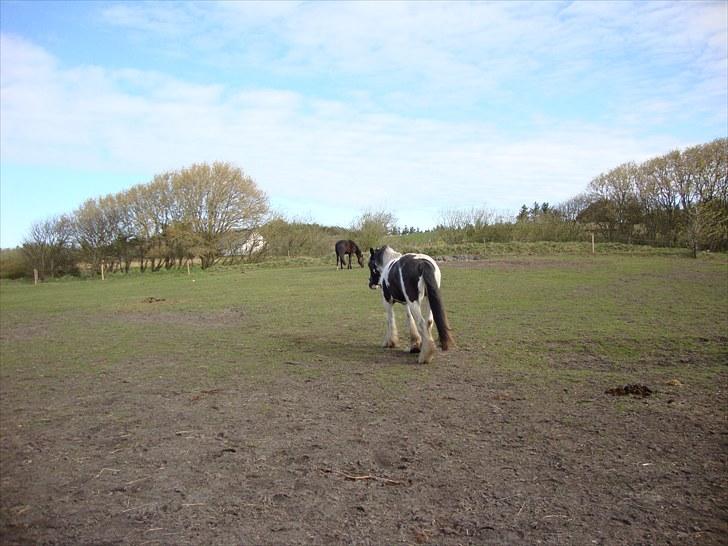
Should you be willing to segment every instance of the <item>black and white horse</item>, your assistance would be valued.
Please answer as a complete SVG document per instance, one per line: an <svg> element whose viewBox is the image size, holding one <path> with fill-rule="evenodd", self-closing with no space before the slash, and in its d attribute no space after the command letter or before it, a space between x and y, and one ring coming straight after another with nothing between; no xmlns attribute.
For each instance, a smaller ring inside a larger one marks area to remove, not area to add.
<svg viewBox="0 0 728 546"><path fill-rule="evenodd" d="M443 352L447 350L453 341L440 292L441 273L433 258L423 254L401 254L388 246L377 249L370 248L369 267L370 271L369 286L372 290L381 286L384 306L387 314L387 331L383 347L396 347L398 343L398 334L394 316L394 303L405 303L410 333L410 352L419 354L418 363L430 363L435 353L435 345L431 332L434 318Z"/></svg>
<svg viewBox="0 0 728 546"><path fill-rule="evenodd" d="M358 263L359 263L360 267L364 267L363 257L361 251L354 241L350 240L339 240L335 245L335 251L337 258L337 269L344 269L345 263L345 258L347 254L349 258L348 263L348 269L351 269L351 261L352 253L356 254Z"/></svg>

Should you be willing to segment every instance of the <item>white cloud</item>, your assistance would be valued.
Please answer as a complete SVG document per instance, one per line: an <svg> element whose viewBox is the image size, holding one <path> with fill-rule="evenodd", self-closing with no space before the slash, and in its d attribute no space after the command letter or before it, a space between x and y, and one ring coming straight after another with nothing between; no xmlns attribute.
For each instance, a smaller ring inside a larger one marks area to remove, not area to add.
<svg viewBox="0 0 728 546"><path fill-rule="evenodd" d="M489 101L515 108L519 93L539 93L548 98L569 94L589 95L596 103L607 93L613 100L606 105L619 117L634 105L632 89L649 77L648 86L637 91L673 102L672 112L684 112L685 106L714 108L725 95L725 85L707 97L693 90L690 84L712 79L724 82L728 76L728 29L726 24L728 3L617 2L502 2L462 3L442 2L414 3L394 2L290 3L219 2L172 4L143 3L112 5L104 10L106 21L138 33L168 55L185 56L190 62L206 64L231 72L251 70L286 78L334 77L337 85L350 92L352 87L368 89L382 107L402 109L412 105L432 111L444 107L473 108ZM691 66L690 78L669 98L659 91L666 86L675 91L671 76L682 65ZM158 41L158 36L178 38Z"/></svg>
<svg viewBox="0 0 728 546"><path fill-rule="evenodd" d="M640 160L696 141L670 125L699 122L704 127L725 127L728 32L725 22L728 4L594 3L247 3L213 3L124 3L103 7L103 21L134 33L134 43L145 42L148 54L179 58L198 67L216 68L195 79L169 73L160 63L156 70L64 65L49 52L22 38L2 34L0 151L2 162L113 172L145 172L151 175L198 161L229 160L246 169L273 198L319 210L336 208L342 189L350 196L352 215L367 207L429 211L483 204L510 210L535 200L557 202L581 192L593 176L624 161ZM267 79L236 80L238 72L267 75ZM598 114L584 112L570 100L587 102ZM321 89L321 78L337 89Z"/></svg>
<svg viewBox="0 0 728 546"><path fill-rule="evenodd" d="M272 195L291 200L301 199L334 205L343 187L358 209L386 204L392 209L414 206L448 208L484 202L505 208L536 199L565 199L582 190L593 175L620 162L659 152L669 146L665 139L638 141L623 134L585 125L565 125L553 120L543 122L530 138L509 139L485 122L450 122L363 111L342 102L313 100L294 91L230 89L218 85L198 86L160 74L140 71L112 71L90 67L61 70L49 57L22 40L3 38L3 49L15 78L3 83L2 162L58 165L68 168L157 173L199 161L230 160L241 166Z"/></svg>
<svg viewBox="0 0 728 546"><path fill-rule="evenodd" d="M141 6L128 3L117 3L105 7L102 12L103 18L109 23L132 30L148 33L177 36L193 32L195 28L195 12L199 12L198 8L193 2L181 9L169 9L172 5L165 6L159 3L151 3Z"/></svg>

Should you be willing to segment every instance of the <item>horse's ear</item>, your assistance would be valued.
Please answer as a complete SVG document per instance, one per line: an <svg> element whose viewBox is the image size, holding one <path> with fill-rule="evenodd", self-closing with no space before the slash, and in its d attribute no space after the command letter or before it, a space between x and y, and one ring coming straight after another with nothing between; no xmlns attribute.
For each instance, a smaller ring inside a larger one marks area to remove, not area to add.
<svg viewBox="0 0 728 546"><path fill-rule="evenodd" d="M374 256L372 255L374 255L374 250L371 246L370 249L370 255Z"/></svg>

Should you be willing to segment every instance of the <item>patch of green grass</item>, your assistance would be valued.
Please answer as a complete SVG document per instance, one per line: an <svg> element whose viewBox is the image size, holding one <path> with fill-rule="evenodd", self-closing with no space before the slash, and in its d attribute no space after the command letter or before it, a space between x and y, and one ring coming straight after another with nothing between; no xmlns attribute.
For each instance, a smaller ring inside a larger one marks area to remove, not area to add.
<svg viewBox="0 0 728 546"><path fill-rule="evenodd" d="M658 256L649 257L600 256L588 258L526 259L503 265L494 262L492 268L453 268L445 270L443 282L447 291L451 320L461 342L486 352L489 365L495 360L509 368L556 369L560 366L607 372L650 366L691 366L715 371L725 365L728 298L725 288L726 268L724 264Z"/></svg>
<svg viewBox="0 0 728 546"><path fill-rule="evenodd" d="M378 367L372 370L372 374L379 389L388 396L395 397L409 388L412 381L426 382L430 379L432 372L432 366L416 364L416 355L410 355L403 349L398 348L393 351L401 351L400 355L395 353L394 359L398 363Z"/></svg>
<svg viewBox="0 0 728 546"><path fill-rule="evenodd" d="M380 292L367 289L368 270L336 271L332 265L313 262L298 266L218 268L188 276L185 271L112 276L105 281L48 282L37 286L21 282L0 282L0 380L11 377L29 380L108 372L118 378L156 379L170 376L180 383L219 382L231 377L262 382L283 374L300 379L327 377L341 382L358 373L372 378L384 394L395 394L413 381L427 382L446 358L437 356L432 366L416 366L416 356L380 348L385 322ZM470 370L500 369L534 381L578 382L595 377L624 382L645 370L663 377L681 377L707 384L725 371L728 360L728 293L724 260L693 260L675 256L610 254L596 255L569 255L516 257L488 260L477 266L443 263L443 294L458 348L449 355ZM397 310L402 344L407 341L401 305Z"/></svg>
<svg viewBox="0 0 728 546"><path fill-rule="evenodd" d="M468 256L478 258L488 258L502 256L553 256L576 255L592 255L592 242L584 241L558 242L548 241L472 242L452 243L435 236L431 232L388 237L385 242L400 252L421 252L436 256ZM624 254L634 256L662 256L691 257L690 251L684 248L652 247L645 245L632 245L621 243L596 243L594 250L595 255L607 255ZM717 260L725 263L727 256L723 253L701 253L701 260Z"/></svg>

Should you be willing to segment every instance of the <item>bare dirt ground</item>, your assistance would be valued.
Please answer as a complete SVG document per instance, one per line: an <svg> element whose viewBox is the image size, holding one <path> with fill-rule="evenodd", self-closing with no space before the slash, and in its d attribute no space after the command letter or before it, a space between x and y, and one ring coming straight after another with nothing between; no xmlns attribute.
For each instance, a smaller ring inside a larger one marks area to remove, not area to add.
<svg viewBox="0 0 728 546"><path fill-rule="evenodd" d="M671 372L685 367L667 352L636 370L630 385L615 383L607 362L559 345L549 360L549 369L574 372L570 375L490 366L491 355L464 344L447 353L439 353L431 366L418 366L407 352L373 348L355 341L316 346L316 357L281 362L265 377L205 380L191 386L180 378L174 360L152 363L139 356L103 372L60 378L17 375L0 384L0 543L45 545L186 544L300 545L652 544L726 544L728 533L728 368L712 383ZM376 355L366 362L345 358L356 352ZM697 360L688 363L694 371L716 363Z"/></svg>
<svg viewBox="0 0 728 546"><path fill-rule="evenodd" d="M148 381L135 380L137 363L96 377L41 384L33 396L16 397L13 384L2 387L2 486L0 534L3 544L563 544L726 544L726 384L700 390L683 383L651 384L651 397L613 396L604 391L613 386L594 379L560 385L540 384L509 373L460 364L471 356L460 350L441 355L429 369L412 365L413 379L388 389L368 379L372 368L391 365L392 353L383 350L380 361L332 375L314 373L315 364L282 363L283 372L265 383L210 385L181 393L172 377Z"/></svg>

